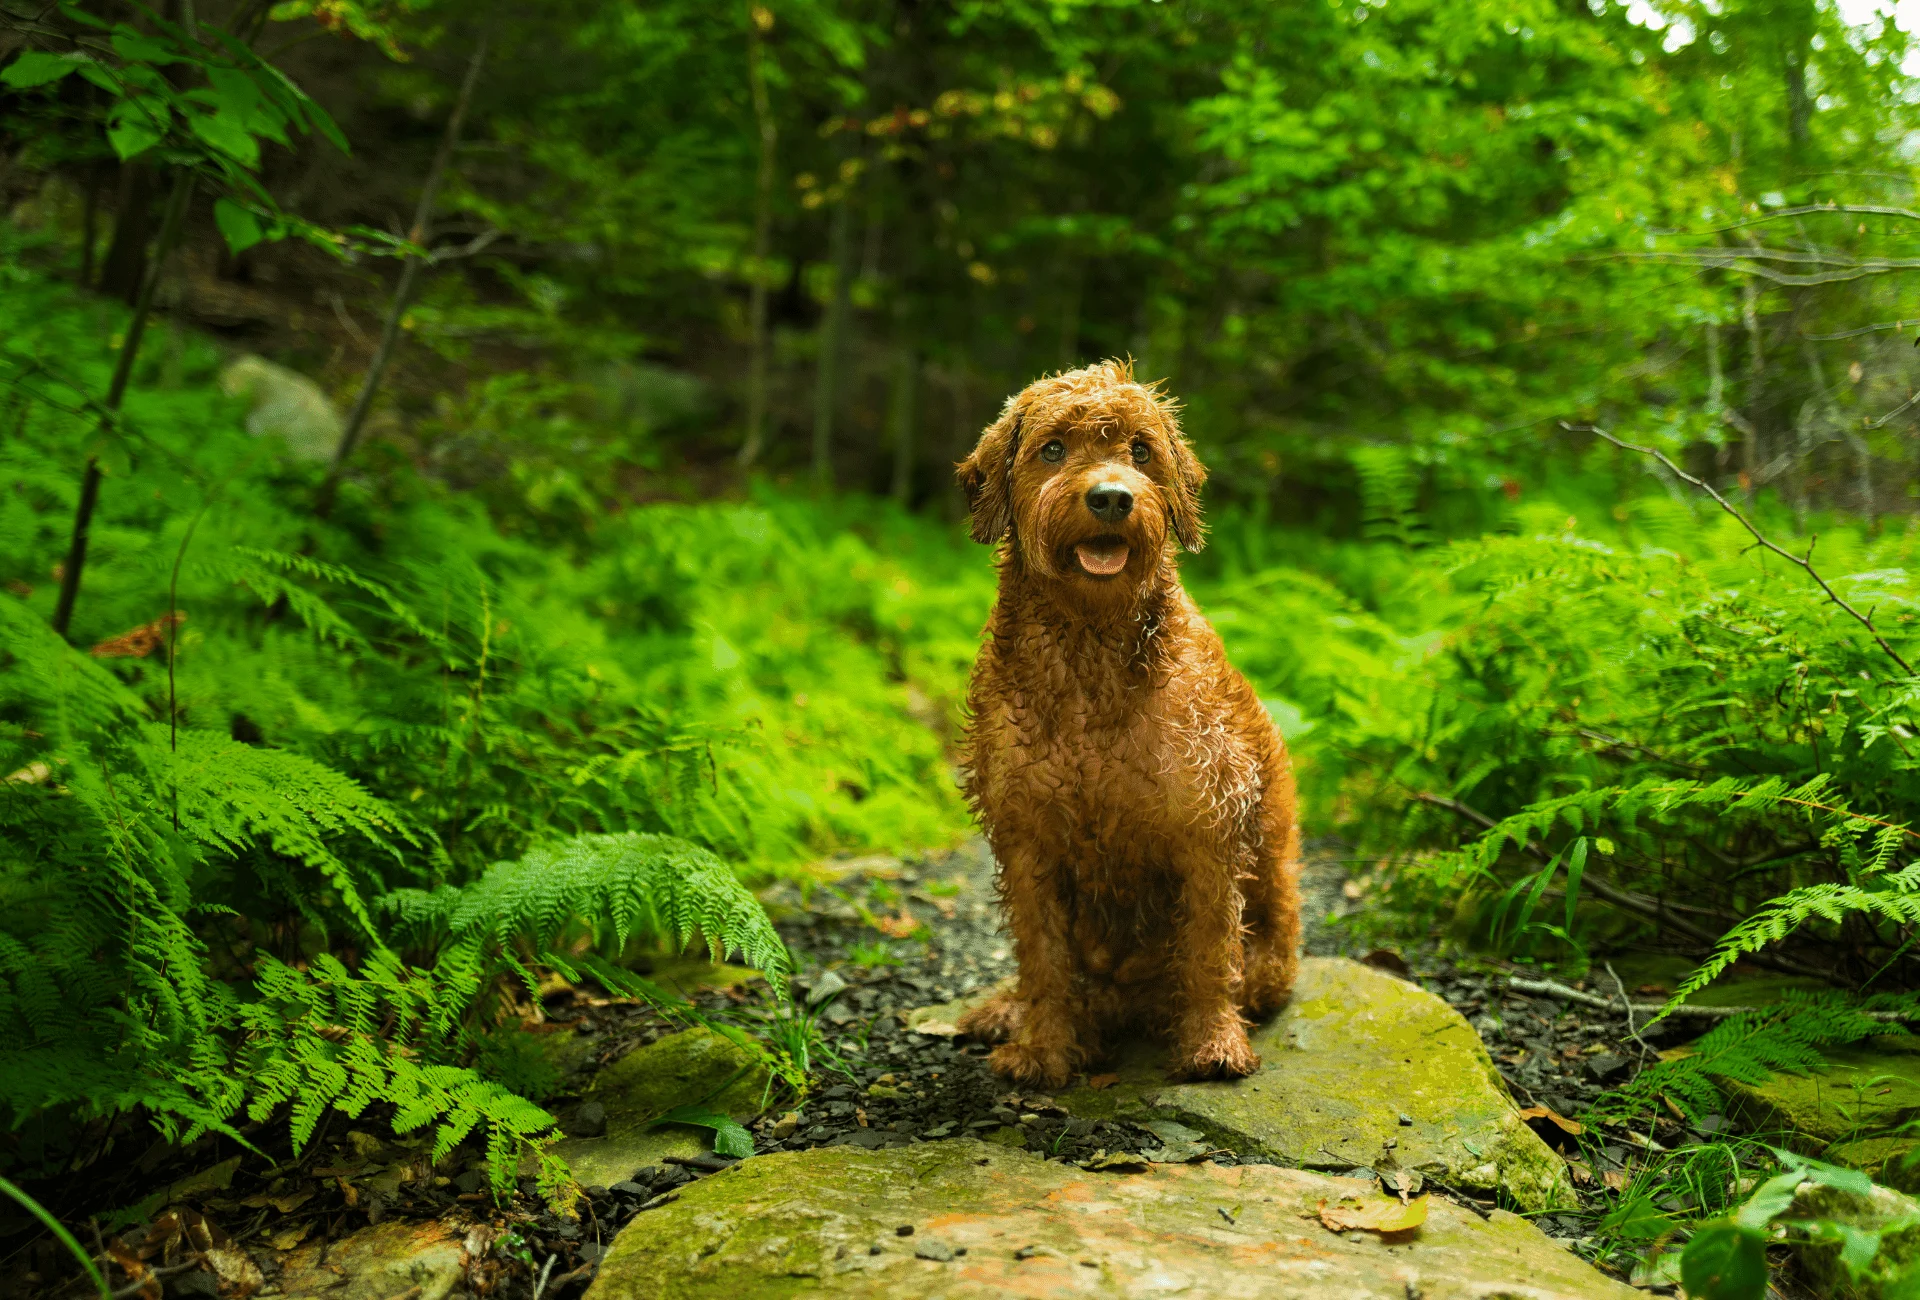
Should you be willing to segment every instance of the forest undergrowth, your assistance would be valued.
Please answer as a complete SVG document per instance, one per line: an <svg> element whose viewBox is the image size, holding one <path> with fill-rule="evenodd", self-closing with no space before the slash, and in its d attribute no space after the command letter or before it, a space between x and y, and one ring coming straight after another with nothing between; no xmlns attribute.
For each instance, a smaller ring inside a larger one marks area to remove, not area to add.
<svg viewBox="0 0 1920 1300"><path fill-rule="evenodd" d="M674 1006L631 968L636 952L693 941L755 963L780 1001L785 952L745 886L832 855L936 848L969 834L949 764L961 693L993 586L989 558L954 526L855 497L817 498L762 485L742 500L575 511L559 526L538 500L460 497L398 460L348 489L326 522L307 512L316 474L244 428L242 404L220 394L218 346L180 331L150 346L111 440L88 580L67 641L47 626L76 491L73 452L89 438L115 312L9 257L1 331L0 846L4 844L0 1093L12 1120L2 1172L72 1210L71 1178L149 1147L217 1131L250 1143L281 1124L298 1150L330 1109L435 1134L434 1152L480 1151L503 1190L526 1159L564 1199L567 1171L540 1153L550 1128L512 1040L542 981L557 976ZM1660 465L1597 439L1564 479L1498 502L1482 535L1446 538L1404 489L1404 466L1368 458L1369 535L1340 543L1224 510L1189 582L1291 739L1311 833L1339 835L1385 886L1379 928L1576 981L1605 956L1641 950L1701 963L1676 999L1734 965L1823 978L1830 991L1724 1024L1694 1057L1658 1064L1601 1107L1622 1119L1664 1108L1697 1118L1721 1105L1717 1080L1797 1067L1914 1019L1915 781L1913 530L1902 520L1796 522L1762 503L1754 525L1815 562L1834 595ZM789 1088L805 1088L805 1026L771 1008L754 1040ZM1774 1215L1726 1220L1735 1252L1770 1243ZM1623 473L1636 489L1596 508Z"/></svg>

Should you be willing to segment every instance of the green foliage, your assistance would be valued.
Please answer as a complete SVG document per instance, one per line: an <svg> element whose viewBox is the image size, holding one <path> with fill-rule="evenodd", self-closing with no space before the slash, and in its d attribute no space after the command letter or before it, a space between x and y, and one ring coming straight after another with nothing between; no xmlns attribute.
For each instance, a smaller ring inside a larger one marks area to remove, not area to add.
<svg viewBox="0 0 1920 1300"><path fill-rule="evenodd" d="M1769 1294L1768 1245L1785 1244L1830 1254L1848 1284L1893 1287L1884 1294L1903 1294L1914 1278L1904 1251L1893 1255L1882 1250L1887 1239L1908 1235L1920 1222L1920 1209L1888 1212L1875 1205L1876 1186L1865 1174L1776 1150L1783 1171L1761 1183L1732 1215L1697 1227L1680 1256L1680 1276L1688 1294L1714 1300L1761 1300Z"/></svg>
<svg viewBox="0 0 1920 1300"><path fill-rule="evenodd" d="M1728 1017L1690 1044L1685 1054L1648 1065L1624 1086L1607 1095L1596 1110L1601 1116L1626 1117L1657 1108L1668 1100L1696 1120L1723 1107L1721 1080L1762 1085L1776 1072L1801 1071L1822 1065L1825 1050L1884 1035L1907 1036L1899 1019L1920 1013L1920 1004L1912 994L1884 995L1861 999L1838 993L1787 991L1778 1006Z"/></svg>
<svg viewBox="0 0 1920 1300"><path fill-rule="evenodd" d="M49 631L44 576L64 546L76 435L92 426L85 403L109 358L84 342L113 318L12 265L3 406L14 434L0 445L10 491L0 503L6 593L0 601L0 1025L0 1108L29 1138L13 1159L33 1176L64 1167L90 1133L137 1114L177 1142L251 1121L283 1120L299 1149L329 1110L432 1133L434 1156L477 1146L502 1190L529 1152L556 1194L567 1175L544 1151L553 1118L526 1097L544 1084L514 1033L545 976L587 981L698 1019L618 963L630 946L699 944L765 970L775 1002L730 1033L762 1056L785 1087L804 1088L819 1034L784 1001L788 955L733 865L765 874L841 849L898 851L947 843L965 826L937 732L958 697L971 646L951 616L984 600L986 576L956 586L881 556L927 549L925 527L885 513L830 520L778 497L743 506L665 507L595 520L601 536L559 549L524 541L421 484L372 529L350 496L342 525L309 533L288 510L311 486L217 396L205 345L176 336L163 368L141 371L112 448L88 584L74 627L85 654Z"/></svg>
<svg viewBox="0 0 1920 1300"><path fill-rule="evenodd" d="M735 1120L728 1116L710 1111L697 1104L689 1104L675 1107L651 1121L649 1127L665 1124L680 1124L706 1128L713 1131L715 1152L722 1155L744 1158L753 1155L755 1149L751 1134Z"/></svg>
<svg viewBox="0 0 1920 1300"><path fill-rule="evenodd" d="M717 962L734 953L765 974L778 995L784 995L790 964L786 949L756 899L724 864L707 851L670 837L629 833L578 837L550 849L536 849L519 861L493 864L476 882L461 889L447 884L432 892L398 888L382 897L382 907L396 920L399 942L410 948L438 948L445 960L476 964L487 959L514 967L535 994L537 985L515 954L523 948L540 965L577 979L581 972L621 985L601 964L562 955L557 951L583 917L607 932L595 937L615 954L634 936L662 937L685 949L698 935Z"/></svg>
<svg viewBox="0 0 1920 1300"><path fill-rule="evenodd" d="M286 217L258 178L263 141L293 148L292 135L316 132L344 153L348 145L330 115L286 77L229 33L210 26L192 31L141 6L149 31L123 22L110 24L75 4L62 4L58 11L73 26L65 49L25 49L0 72L0 83L19 91L55 91L66 78L76 75L103 93L104 97L83 97L117 159L159 160L193 169L219 192L214 215L219 230L234 253L294 230L330 250L337 240L307 223ZM57 122L74 111L69 103L43 107L43 123Z"/></svg>

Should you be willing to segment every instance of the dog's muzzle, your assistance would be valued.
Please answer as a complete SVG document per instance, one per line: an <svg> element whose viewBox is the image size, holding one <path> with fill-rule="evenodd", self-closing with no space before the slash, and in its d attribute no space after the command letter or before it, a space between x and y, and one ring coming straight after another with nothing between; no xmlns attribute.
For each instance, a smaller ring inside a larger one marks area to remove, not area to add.
<svg viewBox="0 0 1920 1300"><path fill-rule="evenodd" d="M1101 521L1116 524L1126 519L1133 509L1134 496L1126 486L1111 480L1097 484L1086 493L1085 501L1090 512Z"/></svg>

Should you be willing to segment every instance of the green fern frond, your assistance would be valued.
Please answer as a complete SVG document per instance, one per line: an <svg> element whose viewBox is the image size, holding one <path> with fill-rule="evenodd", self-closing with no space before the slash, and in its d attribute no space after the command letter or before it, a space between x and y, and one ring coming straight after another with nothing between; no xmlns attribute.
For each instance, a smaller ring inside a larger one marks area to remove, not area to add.
<svg viewBox="0 0 1920 1300"><path fill-rule="evenodd" d="M1726 1019L1692 1044L1687 1055L1650 1065L1623 1087L1607 1095L1595 1109L1597 1116L1628 1117L1657 1106L1665 1096L1695 1119L1723 1106L1721 1080L1760 1085L1776 1073L1806 1071L1823 1065L1827 1050L1881 1035L1907 1033L1903 1026L1883 1013L1911 1016L1920 1006L1920 996L1906 994L1857 999L1840 993L1789 991L1778 1006Z"/></svg>
<svg viewBox="0 0 1920 1300"><path fill-rule="evenodd" d="M1850 914L1878 915L1906 927L1920 921L1920 878L1909 879L1906 872L1880 878L1877 889L1850 884L1824 883L1801 887L1772 900L1726 932L1710 957L1679 984L1662 1015L1683 1004L1689 996L1710 983L1741 957L1775 944L1811 920L1839 923Z"/></svg>
<svg viewBox="0 0 1920 1300"><path fill-rule="evenodd" d="M634 934L660 935L685 947L700 935L716 962L737 953L784 994L791 963L787 951L760 904L723 862L704 849L665 835L632 833L580 836L553 847L533 851L519 861L493 864L478 882L463 889L395 890L382 899L382 907L404 926L413 943L437 932L454 941L482 938L504 953L522 939L538 950L552 949L565 926L580 917L601 928L617 948Z"/></svg>

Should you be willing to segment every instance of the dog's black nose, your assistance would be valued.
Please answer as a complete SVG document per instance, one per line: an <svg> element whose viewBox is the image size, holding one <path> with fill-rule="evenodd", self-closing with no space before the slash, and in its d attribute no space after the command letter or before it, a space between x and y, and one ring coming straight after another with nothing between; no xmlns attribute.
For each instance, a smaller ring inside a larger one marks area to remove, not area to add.
<svg viewBox="0 0 1920 1300"><path fill-rule="evenodd" d="M1090 489L1085 498L1088 508L1095 517L1105 522L1117 523L1123 520L1130 514L1134 501L1132 492L1120 483L1102 482Z"/></svg>

